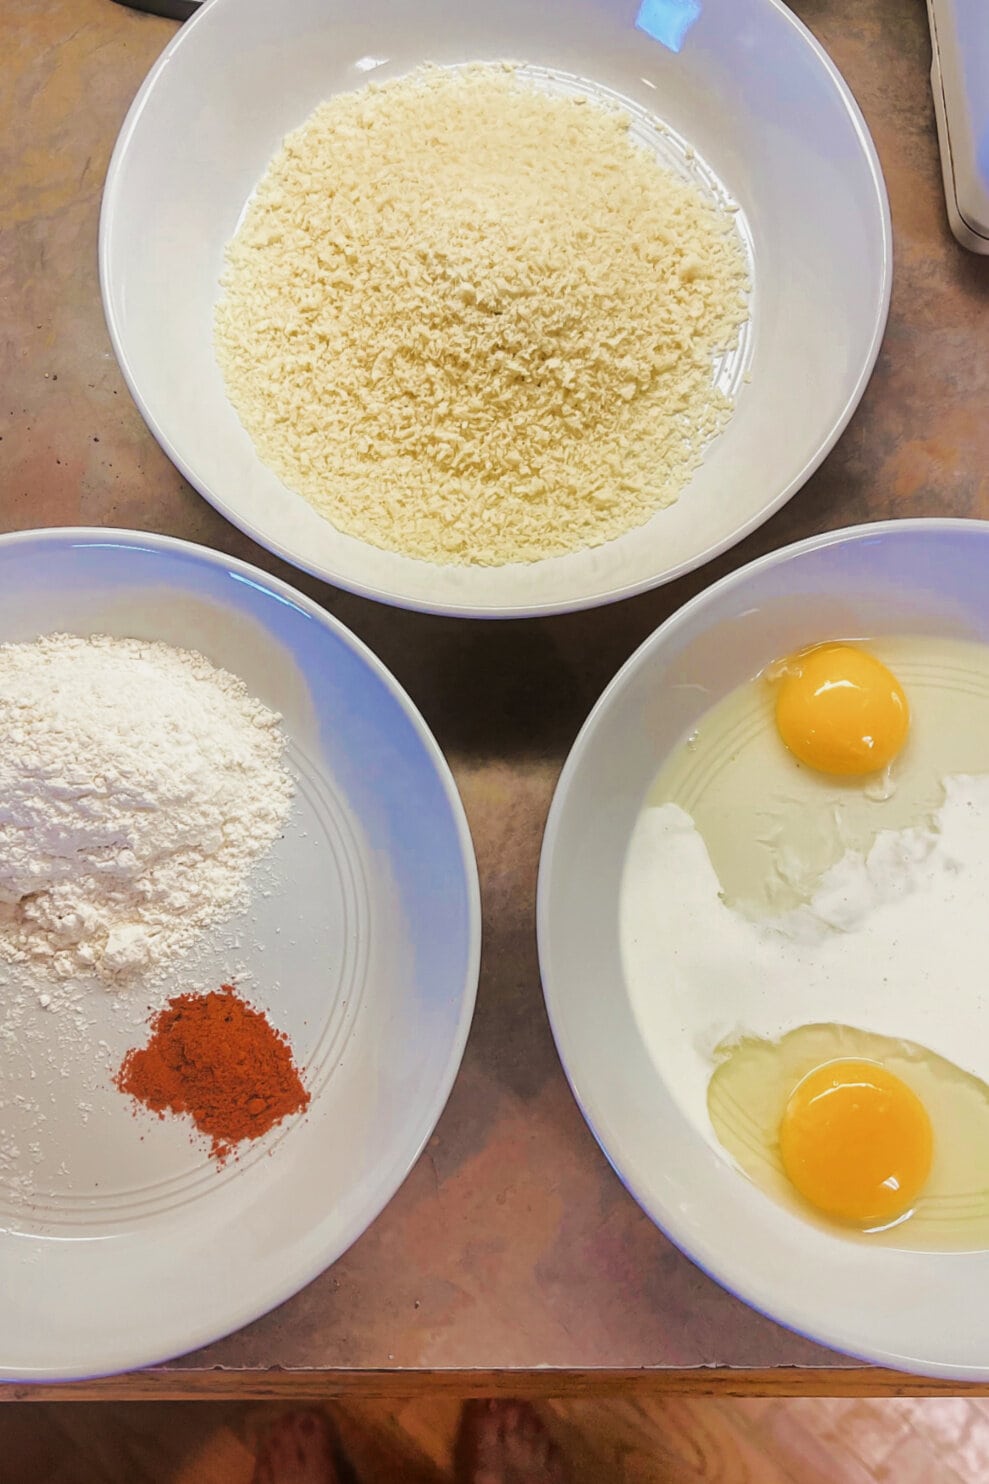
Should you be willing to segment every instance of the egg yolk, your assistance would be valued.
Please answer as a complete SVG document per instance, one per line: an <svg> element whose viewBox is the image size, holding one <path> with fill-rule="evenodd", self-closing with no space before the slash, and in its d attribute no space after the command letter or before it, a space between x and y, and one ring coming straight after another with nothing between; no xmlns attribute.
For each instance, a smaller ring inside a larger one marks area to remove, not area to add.
<svg viewBox="0 0 989 1484"><path fill-rule="evenodd" d="M776 721L781 738L789 750L801 761L820 772L839 775L865 775L885 768L903 747L909 727L909 710L904 692L893 674L870 653L849 645L827 644L805 651L784 662L778 682Z"/></svg>
<svg viewBox="0 0 989 1484"><path fill-rule="evenodd" d="M811 1204L829 1216L864 1227L894 1220L910 1209L930 1173L933 1145L931 1123L922 1103L906 1083L877 1063L863 1060L836 1060L822 1065L802 1079L789 1097L778 1134L784 1171L795 1189Z"/></svg>

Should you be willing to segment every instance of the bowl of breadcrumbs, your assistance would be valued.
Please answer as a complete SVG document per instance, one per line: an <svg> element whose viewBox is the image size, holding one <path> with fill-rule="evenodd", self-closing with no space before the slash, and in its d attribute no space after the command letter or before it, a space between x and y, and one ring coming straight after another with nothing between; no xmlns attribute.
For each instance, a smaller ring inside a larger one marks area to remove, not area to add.
<svg viewBox="0 0 989 1484"><path fill-rule="evenodd" d="M213 0L174 40L134 101L110 164L101 223L101 280L110 335L136 402L166 452L211 504L272 552L336 585L401 606L473 616L520 616L589 607L670 581L736 543L794 494L838 439L870 376L886 321L890 283L890 215L875 151L849 89L812 36L776 0L707 0L704 8L644 0L639 9L607 0L499 4L328 0Z"/></svg>

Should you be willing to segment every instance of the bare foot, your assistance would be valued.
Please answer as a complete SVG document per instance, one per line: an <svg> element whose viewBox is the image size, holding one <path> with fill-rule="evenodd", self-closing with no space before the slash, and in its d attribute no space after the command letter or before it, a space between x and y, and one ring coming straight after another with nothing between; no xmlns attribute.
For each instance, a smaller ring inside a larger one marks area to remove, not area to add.
<svg viewBox="0 0 989 1484"><path fill-rule="evenodd" d="M289 1413L272 1424L259 1446L253 1484L341 1484L341 1475L336 1465L334 1440L327 1418L318 1411Z"/></svg>
<svg viewBox="0 0 989 1484"><path fill-rule="evenodd" d="M568 1484L570 1476L559 1450L549 1437L535 1410L526 1403L510 1401L479 1401L466 1403L463 1409L455 1453L455 1479L458 1484Z"/></svg>

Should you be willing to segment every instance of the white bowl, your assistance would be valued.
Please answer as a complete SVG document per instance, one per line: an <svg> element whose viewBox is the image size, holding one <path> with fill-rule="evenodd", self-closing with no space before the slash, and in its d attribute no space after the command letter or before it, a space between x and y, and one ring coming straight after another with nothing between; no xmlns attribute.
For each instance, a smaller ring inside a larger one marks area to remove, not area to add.
<svg viewBox="0 0 989 1484"><path fill-rule="evenodd" d="M100 225L101 284L109 333L128 384L156 439L195 487L224 515L272 552L330 582L373 598L434 612L495 617L566 611L618 599L671 580L741 540L794 494L830 450L857 405L876 358L889 306L891 243L887 197L874 147L849 89L818 43L779 0L706 0L702 7L633 0L261 0L210 0L163 53L127 115L110 165ZM737 203L755 255L751 330L734 370L750 373L731 421L676 504L607 546L533 564L495 568L438 566L382 551L338 532L262 465L227 398L212 348L212 320L225 246L279 142L327 96L409 70L426 59L444 64L501 57L558 69L662 119L675 133L664 148L674 166L721 181ZM697 16L681 38L670 25Z"/></svg>
<svg viewBox="0 0 989 1484"><path fill-rule="evenodd" d="M949 1255L870 1248L804 1223L755 1188L709 1146L665 1088L643 1042L624 984L618 937L619 882L633 825L662 759L711 705L774 658L829 635L927 634L989 641L989 523L960 520L914 520L857 527L821 536L769 555L719 582L678 611L639 648L605 691L582 729L563 771L549 816L539 873L538 932L543 987L559 1053L584 1116L617 1173L649 1216L700 1266L755 1307L807 1336L865 1359L920 1373L970 1380L989 1380L989 1252Z"/></svg>
<svg viewBox="0 0 989 1484"><path fill-rule="evenodd" d="M265 885L246 913L218 928L194 962L174 965L169 992L188 990L191 976L217 986L245 964L244 992L289 1036L313 1099L307 1114L284 1123L218 1171L184 1121L140 1113L109 1082L127 1047L145 1042L148 1001L139 984L115 996L97 985L50 989L53 1001L78 991L83 1033L74 1013L42 1008L14 969L4 969L0 986L0 1379L63 1379L137 1367L210 1342L289 1297L345 1251L394 1195L433 1130L456 1075L472 1016L479 964L480 916L476 866L463 809L445 761L420 715L384 666L334 618L301 594L257 569L184 542L130 531L70 529L0 537L0 642L25 641L55 630L157 639L195 649L243 678L251 692L282 715L297 794L293 814L268 859Z"/></svg>

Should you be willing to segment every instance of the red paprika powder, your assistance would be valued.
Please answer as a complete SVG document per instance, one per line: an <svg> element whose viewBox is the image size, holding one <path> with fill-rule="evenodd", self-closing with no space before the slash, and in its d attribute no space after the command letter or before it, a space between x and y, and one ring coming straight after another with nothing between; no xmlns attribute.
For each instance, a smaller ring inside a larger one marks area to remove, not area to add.
<svg viewBox="0 0 989 1484"><path fill-rule="evenodd" d="M311 1099L303 1086L286 1036L272 1026L264 1014L240 998L229 984L215 992L177 995L151 1020L149 1043L128 1052L114 1080L118 1088L164 1118L166 1112L190 1115L197 1129L211 1140L210 1155L222 1164L240 1142L261 1136L287 1116L303 1111Z"/></svg>

